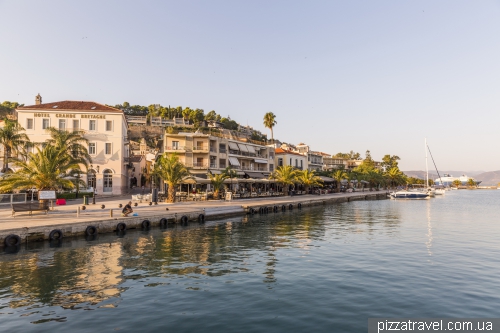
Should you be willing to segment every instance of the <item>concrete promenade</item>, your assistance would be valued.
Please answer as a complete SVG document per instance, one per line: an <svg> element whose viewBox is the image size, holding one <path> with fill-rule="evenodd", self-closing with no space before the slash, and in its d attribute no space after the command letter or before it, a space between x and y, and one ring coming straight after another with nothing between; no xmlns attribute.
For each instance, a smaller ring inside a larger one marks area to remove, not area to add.
<svg viewBox="0 0 500 333"><path fill-rule="evenodd" d="M28 212L18 212L13 217L10 205L0 206L0 247L5 245L5 238L10 234L18 235L23 243L35 241L48 240L51 231L58 229L63 233L63 237L86 235L86 228L93 225L99 233L116 232L117 223L124 222L127 229L139 229L143 227L143 220L149 220L151 227L159 227L162 219L167 219L168 223L178 223L182 220L197 221L201 218L212 220L233 215L241 215L249 213L252 207L257 214L260 208L268 207L268 212L272 213L276 209L280 210L298 209L299 204L303 207L307 206L338 203L356 200L374 200L387 198L387 191L364 191L364 192L342 193L336 193L321 195L305 195L281 197L265 197L227 201L191 201L169 204L165 203L149 206L149 202L143 202L132 208L138 216L122 217L119 204L125 205L131 199L131 195L115 197L97 197L95 205L91 204L77 214L77 209L82 206L83 199L68 201L66 206L56 206L46 214L37 210L30 216ZM100 205L106 206L103 210Z"/></svg>

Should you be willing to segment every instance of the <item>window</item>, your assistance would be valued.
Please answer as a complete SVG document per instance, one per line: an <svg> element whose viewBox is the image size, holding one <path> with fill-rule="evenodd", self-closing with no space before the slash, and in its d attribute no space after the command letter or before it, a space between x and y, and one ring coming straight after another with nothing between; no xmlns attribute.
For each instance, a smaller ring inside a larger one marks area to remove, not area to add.
<svg viewBox="0 0 500 333"><path fill-rule="evenodd" d="M43 119L42 120L42 129L48 129L46 128L50 127L50 119L45 118Z"/></svg>
<svg viewBox="0 0 500 333"><path fill-rule="evenodd" d="M64 119L59 119L59 130L65 130L66 128L66 120Z"/></svg>
<svg viewBox="0 0 500 333"><path fill-rule="evenodd" d="M34 129L34 123L33 118L27 118L26 129L30 130Z"/></svg>
<svg viewBox="0 0 500 333"><path fill-rule="evenodd" d="M290 158L290 160L289 165L292 166L292 158Z"/></svg>
<svg viewBox="0 0 500 333"><path fill-rule="evenodd" d="M300 169L303 169L303 160L300 160Z"/></svg>
<svg viewBox="0 0 500 333"><path fill-rule="evenodd" d="M73 120L73 129L74 131L78 131L80 128L79 124L79 120Z"/></svg>
<svg viewBox="0 0 500 333"><path fill-rule="evenodd" d="M274 165L273 164L269 164L269 171L272 172L274 171Z"/></svg>
<svg viewBox="0 0 500 333"><path fill-rule="evenodd" d="M109 155L112 154L112 144L110 143L105 143L105 154Z"/></svg>
<svg viewBox="0 0 500 333"><path fill-rule="evenodd" d="M278 166L283 166L283 158L278 158Z"/></svg>
<svg viewBox="0 0 500 333"><path fill-rule="evenodd" d="M179 141L172 141L172 149L174 150L178 150L179 148Z"/></svg>
<svg viewBox="0 0 500 333"><path fill-rule="evenodd" d="M106 131L113 131L113 124L111 120L107 120L106 123Z"/></svg>
<svg viewBox="0 0 500 333"><path fill-rule="evenodd" d="M89 154L91 155L95 155L96 153L96 143L89 143Z"/></svg>
<svg viewBox="0 0 500 333"><path fill-rule="evenodd" d="M96 120L89 120L89 130L94 131L96 130Z"/></svg>

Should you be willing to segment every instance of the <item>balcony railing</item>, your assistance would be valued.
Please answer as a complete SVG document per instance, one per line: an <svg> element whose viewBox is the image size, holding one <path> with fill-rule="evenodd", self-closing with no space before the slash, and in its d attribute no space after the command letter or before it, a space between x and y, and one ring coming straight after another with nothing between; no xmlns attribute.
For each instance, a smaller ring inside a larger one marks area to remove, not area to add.
<svg viewBox="0 0 500 333"><path fill-rule="evenodd" d="M252 153L244 152L239 151L230 149L229 152L229 154L242 156L249 157L253 157L267 159L268 155L266 154L256 154Z"/></svg>
<svg viewBox="0 0 500 333"><path fill-rule="evenodd" d="M210 152L217 153L217 151L215 147L210 147Z"/></svg>
<svg viewBox="0 0 500 333"><path fill-rule="evenodd" d="M191 149L194 151L201 151L208 152L208 146L204 145L206 146L195 146Z"/></svg>
<svg viewBox="0 0 500 333"><path fill-rule="evenodd" d="M216 164L215 163L211 163L210 166L210 168L217 168Z"/></svg>
<svg viewBox="0 0 500 333"><path fill-rule="evenodd" d="M193 148L190 147L184 146L166 146L165 151L189 151Z"/></svg>

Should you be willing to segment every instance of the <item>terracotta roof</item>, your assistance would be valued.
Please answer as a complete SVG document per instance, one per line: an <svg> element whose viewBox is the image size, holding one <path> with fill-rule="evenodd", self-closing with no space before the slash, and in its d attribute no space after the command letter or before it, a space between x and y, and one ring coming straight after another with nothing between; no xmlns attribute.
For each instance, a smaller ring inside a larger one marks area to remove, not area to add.
<svg viewBox="0 0 500 333"><path fill-rule="evenodd" d="M61 102L47 103L36 105L25 106L17 108L17 110L58 110L73 111L78 110L96 112L105 112L124 113L121 110L108 106L94 102L88 101L59 101Z"/></svg>
<svg viewBox="0 0 500 333"><path fill-rule="evenodd" d="M288 150L285 150L281 148L276 148L275 150L275 154L287 154L298 155L304 157L306 157L302 154L298 153Z"/></svg>

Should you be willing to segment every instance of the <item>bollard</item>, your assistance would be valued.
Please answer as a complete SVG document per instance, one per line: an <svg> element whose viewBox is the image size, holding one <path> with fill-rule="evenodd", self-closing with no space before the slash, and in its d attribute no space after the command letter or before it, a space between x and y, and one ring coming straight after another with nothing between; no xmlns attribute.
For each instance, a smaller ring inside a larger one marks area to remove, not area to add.
<svg viewBox="0 0 500 333"><path fill-rule="evenodd" d="M110 217L113 217L113 209L110 209Z"/></svg>

